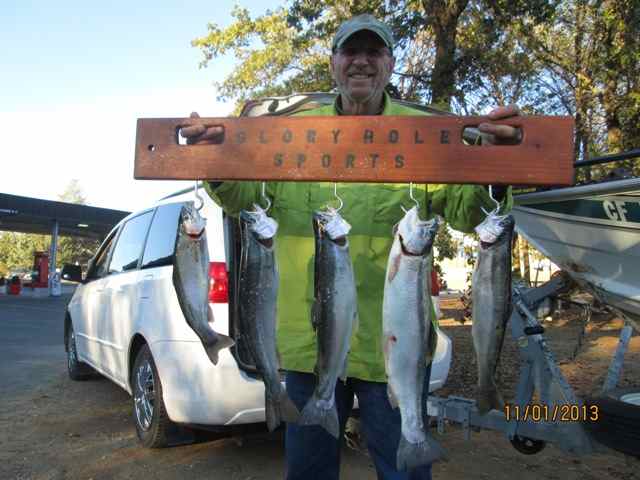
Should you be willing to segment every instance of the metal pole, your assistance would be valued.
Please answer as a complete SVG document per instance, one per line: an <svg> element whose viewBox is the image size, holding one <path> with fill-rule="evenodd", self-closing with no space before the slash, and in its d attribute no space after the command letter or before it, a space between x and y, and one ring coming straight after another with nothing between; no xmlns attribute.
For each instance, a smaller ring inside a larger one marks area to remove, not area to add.
<svg viewBox="0 0 640 480"><path fill-rule="evenodd" d="M51 240L49 260L49 276L48 281L49 295L52 295L52 280L53 276L56 272L56 258L57 250L58 236L59 224L57 220L54 220L51 236Z"/></svg>
<svg viewBox="0 0 640 480"><path fill-rule="evenodd" d="M616 388L621 374L624 357L626 351L633 332L632 326L627 325L622 328L617 349L615 354L610 364L606 379L602 389L602 394L603 394L612 389Z"/></svg>
<svg viewBox="0 0 640 480"><path fill-rule="evenodd" d="M615 161L625 160L629 159L640 158L640 149L635 149L626 152L604 156L594 158L586 160L574 162L574 168L585 167L595 165L604 164Z"/></svg>

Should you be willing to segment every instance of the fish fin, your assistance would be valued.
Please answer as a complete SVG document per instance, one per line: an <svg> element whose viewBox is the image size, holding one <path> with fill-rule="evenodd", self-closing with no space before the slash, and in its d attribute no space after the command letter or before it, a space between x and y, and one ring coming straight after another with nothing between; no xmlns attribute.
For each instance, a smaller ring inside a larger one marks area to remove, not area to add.
<svg viewBox="0 0 640 480"><path fill-rule="evenodd" d="M387 391L389 402L392 408L394 409L398 408L399 403L397 397L394 392L390 384L388 382L387 385Z"/></svg>
<svg viewBox="0 0 640 480"><path fill-rule="evenodd" d="M425 376L422 392L422 409L421 407L423 424L427 429L430 424L430 416L428 412L428 402L430 391L429 393L430 387L430 376L428 377Z"/></svg>
<svg viewBox="0 0 640 480"><path fill-rule="evenodd" d="M315 299L312 304L311 313L311 321L314 332L317 331L318 326L320 322L320 311L319 302Z"/></svg>
<svg viewBox="0 0 640 480"><path fill-rule="evenodd" d="M502 395L494 385L488 388L478 389L476 401L479 415L483 415L489 412L493 409L503 412L505 404Z"/></svg>
<svg viewBox="0 0 640 480"><path fill-rule="evenodd" d="M446 453L436 440L427 434L424 441L417 443L410 443L402 434L401 436L397 452L397 471L408 471L424 465L428 465L440 460L447 460Z"/></svg>
<svg viewBox="0 0 640 480"><path fill-rule="evenodd" d="M205 345L204 348L212 363L215 365L218 363L219 351L225 348L229 348L235 344L235 341L231 338L227 336L217 333L217 341L210 345Z"/></svg>
<svg viewBox="0 0 640 480"><path fill-rule="evenodd" d="M274 431L280 424L282 420L281 416L280 407L279 403L269 393L267 389L265 389L265 415L267 427L270 432Z"/></svg>
<svg viewBox="0 0 640 480"><path fill-rule="evenodd" d="M330 434L337 439L339 438L340 428L337 410L333 396L330 407L326 405L328 402L318 398L315 392L308 401L301 414L298 425L318 425L325 429Z"/></svg>
<svg viewBox="0 0 640 480"><path fill-rule="evenodd" d="M270 432L274 431L282 422L294 423L299 419L300 413L283 388L276 399L271 395L267 389L265 389L265 414L267 426Z"/></svg>

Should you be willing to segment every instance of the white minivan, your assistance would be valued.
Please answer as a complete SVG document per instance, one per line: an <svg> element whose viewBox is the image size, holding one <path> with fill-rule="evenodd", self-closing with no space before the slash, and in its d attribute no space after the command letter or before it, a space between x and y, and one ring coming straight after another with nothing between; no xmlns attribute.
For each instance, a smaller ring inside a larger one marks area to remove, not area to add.
<svg viewBox="0 0 640 480"><path fill-rule="evenodd" d="M91 261L84 280L73 274L75 280L81 281L68 305L65 318L64 336L69 376L75 380L85 380L97 371L125 389L133 398L133 416L139 438L146 447L167 446L173 423L194 427L219 427L265 422L264 387L253 360L237 331L238 319L237 287L240 252L239 226L237 219L226 215L199 186L204 205L200 213L206 220L210 262L210 301L214 315L213 329L236 339L236 346L221 351L218 365L212 364L196 334L184 318L172 280L175 244L181 208L184 202L195 201L194 189L181 191L160 201L150 208L133 213L122 220L108 235ZM430 390L435 390L445 384L451 361L451 341L444 333L438 331L438 344L432 368Z"/></svg>

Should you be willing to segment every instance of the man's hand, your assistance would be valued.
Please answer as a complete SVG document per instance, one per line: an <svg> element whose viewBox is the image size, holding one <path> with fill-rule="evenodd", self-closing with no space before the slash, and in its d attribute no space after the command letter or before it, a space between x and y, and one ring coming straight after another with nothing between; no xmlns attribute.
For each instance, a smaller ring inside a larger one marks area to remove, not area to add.
<svg viewBox="0 0 640 480"><path fill-rule="evenodd" d="M206 125L200 121L200 115L196 112L191 112L190 117L193 121L190 126L181 128L180 131L180 135L187 140L187 144L217 144L222 143L224 136L224 127L220 125Z"/></svg>
<svg viewBox="0 0 640 480"><path fill-rule="evenodd" d="M497 123L482 123L478 126L478 130L483 133L483 140L487 140L491 144L513 145L519 143L521 139L521 132L518 128ZM497 120L519 116L520 112L519 108L515 105L496 107L487 115L490 120Z"/></svg>

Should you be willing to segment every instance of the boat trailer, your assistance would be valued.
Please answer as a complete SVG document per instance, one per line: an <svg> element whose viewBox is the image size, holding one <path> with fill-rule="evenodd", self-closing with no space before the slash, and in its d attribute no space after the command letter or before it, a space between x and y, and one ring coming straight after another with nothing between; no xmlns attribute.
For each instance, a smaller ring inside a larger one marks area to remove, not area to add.
<svg viewBox="0 0 640 480"><path fill-rule="evenodd" d="M523 454L534 454L540 452L549 441L565 452L577 455L585 455L603 449L586 428L587 422L597 419L598 412L578 398L563 376L544 338L544 328L537 319L550 314L549 300L567 288L567 280L562 276L558 276L541 286L533 288L512 287L513 311L509 321L512 335L517 344L521 360L520 371L514 403L501 412L494 410L484 415L478 413L475 400L454 396L444 398L430 395L427 401L427 413L436 419L438 433L444 433L446 421L461 424L466 439L470 440L471 430L485 429L504 432L514 447ZM624 355L632 333L632 327L628 325L622 329L618 346L611 362L602 391L608 391L616 387L620 377ZM582 304L586 324L591 316L590 306ZM534 401L534 392L538 393Z"/></svg>

